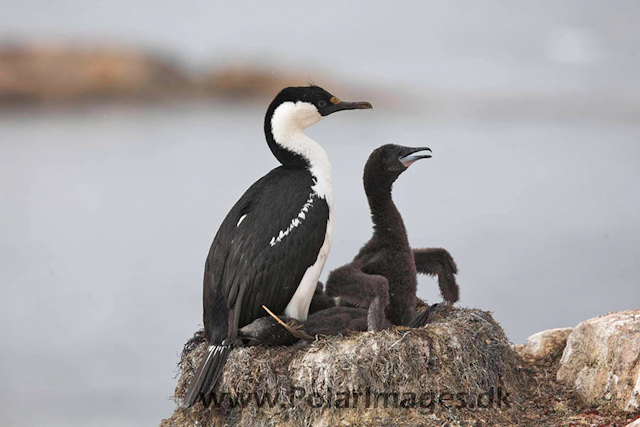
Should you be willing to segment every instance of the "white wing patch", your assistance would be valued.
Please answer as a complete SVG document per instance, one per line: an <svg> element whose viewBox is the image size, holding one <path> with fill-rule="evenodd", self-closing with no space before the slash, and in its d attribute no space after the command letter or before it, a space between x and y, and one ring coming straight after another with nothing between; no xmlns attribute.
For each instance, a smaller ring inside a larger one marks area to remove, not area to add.
<svg viewBox="0 0 640 427"><path fill-rule="evenodd" d="M306 219L306 215L313 204L313 199L316 195L316 192L311 192L308 199L296 217L292 219L288 227L284 230L280 230L277 237L275 236L271 238L270 245L272 247L274 246L301 224L304 219Z"/></svg>
<svg viewBox="0 0 640 427"><path fill-rule="evenodd" d="M237 223L237 227L239 227L243 220L246 218L247 214L246 214L241 217L240 218Z"/></svg>

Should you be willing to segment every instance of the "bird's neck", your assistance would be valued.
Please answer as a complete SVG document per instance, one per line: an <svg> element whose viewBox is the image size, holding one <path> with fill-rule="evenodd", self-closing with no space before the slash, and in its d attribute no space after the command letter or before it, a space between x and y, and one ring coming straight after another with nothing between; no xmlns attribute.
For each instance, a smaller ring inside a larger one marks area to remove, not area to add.
<svg viewBox="0 0 640 427"><path fill-rule="evenodd" d="M265 134L271 150L276 157L284 166L304 168L310 172L315 182L312 189L319 197L325 198L332 208L332 170L327 153L319 144L304 133L304 127L300 125L299 121L283 116L279 116L277 111L272 119L265 124Z"/></svg>
<svg viewBox="0 0 640 427"><path fill-rule="evenodd" d="M317 195L327 200L331 209L333 200L332 189L332 171L328 156L325 150L316 142L312 139L301 133L299 137L298 142L304 147L303 154L309 165L308 169L314 178L315 182L312 188Z"/></svg>
<svg viewBox="0 0 640 427"><path fill-rule="evenodd" d="M366 193L371 213L374 226L374 235L382 239L388 244L408 245L408 240L405 226L401 215L392 199L392 184L384 184L380 185L365 185Z"/></svg>

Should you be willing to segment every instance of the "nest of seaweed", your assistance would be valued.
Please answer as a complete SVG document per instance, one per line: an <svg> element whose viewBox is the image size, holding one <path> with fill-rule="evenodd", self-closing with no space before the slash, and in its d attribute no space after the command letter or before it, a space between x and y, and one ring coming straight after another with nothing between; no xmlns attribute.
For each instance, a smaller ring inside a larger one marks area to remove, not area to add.
<svg viewBox="0 0 640 427"><path fill-rule="evenodd" d="M396 328L375 333L367 332L352 333L346 336L318 337L314 343L303 342L287 347L248 347L235 349L229 357L224 374L217 387L213 402L206 408L201 402L188 409L178 408L172 417L163 421L163 426L204 425L333 425L339 422L356 425L374 423L381 425L422 425L430 418L438 425L445 420L486 419L486 411L500 411L504 417L511 418L508 407L499 404L497 393L509 393L512 405L517 403L517 394L526 380L519 366L519 359L498 323L485 311L438 305L432 308L429 324L421 328ZM204 335L200 330L185 345L179 365L181 373L174 397L177 403L181 401L198 363L207 350ZM476 406L477 400L483 393L481 411Z"/></svg>

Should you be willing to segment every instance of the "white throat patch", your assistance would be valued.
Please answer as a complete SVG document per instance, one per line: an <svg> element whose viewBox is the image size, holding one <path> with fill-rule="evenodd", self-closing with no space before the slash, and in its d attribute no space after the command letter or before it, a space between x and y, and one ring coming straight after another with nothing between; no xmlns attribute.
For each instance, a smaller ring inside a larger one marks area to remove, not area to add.
<svg viewBox="0 0 640 427"><path fill-rule="evenodd" d="M320 121L322 117L313 104L304 102L284 102L275 109L271 121L273 135L275 142L283 148L300 155L307 160L310 165L309 169L315 180L315 184L312 188L318 196L325 199L331 208L332 204L332 172L328 157L324 149L316 142L304 134L304 129Z"/></svg>
<svg viewBox="0 0 640 427"><path fill-rule="evenodd" d="M315 263L307 269L294 295L283 312L288 316L301 320L306 320L308 309L316 287L317 281L323 268L330 250L332 238L333 216L332 172L328 156L324 149L316 142L303 133L304 129L318 122L323 118L315 106L310 103L300 102L284 102L275 109L271 122L272 131L275 142L283 148L302 156L309 164L309 170L313 177L315 184L311 187L312 192L296 218L293 218L286 230L281 230L278 235L272 238L270 244L273 246L297 227L305 219L307 211L313 208L313 196L326 199L329 209L329 215L324 242L319 252Z"/></svg>

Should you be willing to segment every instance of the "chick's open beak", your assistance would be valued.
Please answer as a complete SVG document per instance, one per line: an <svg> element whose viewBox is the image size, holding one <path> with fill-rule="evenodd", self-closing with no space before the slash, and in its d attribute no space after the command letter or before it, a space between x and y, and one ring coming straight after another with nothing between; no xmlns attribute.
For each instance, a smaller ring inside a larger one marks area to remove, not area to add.
<svg viewBox="0 0 640 427"><path fill-rule="evenodd" d="M416 161L422 159L427 158L431 158L431 149L427 147L420 147L413 149L408 153L400 157L399 160L403 165L408 168L412 164Z"/></svg>

